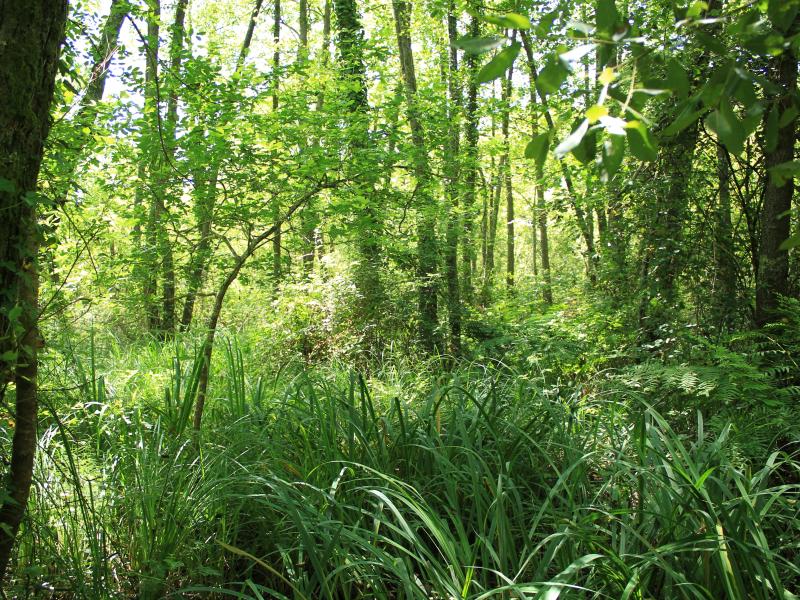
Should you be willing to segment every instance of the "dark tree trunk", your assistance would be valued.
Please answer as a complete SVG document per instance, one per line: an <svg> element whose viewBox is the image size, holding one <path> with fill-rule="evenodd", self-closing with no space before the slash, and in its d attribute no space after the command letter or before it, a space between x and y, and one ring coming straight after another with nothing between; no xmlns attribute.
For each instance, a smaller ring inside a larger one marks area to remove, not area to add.
<svg viewBox="0 0 800 600"><path fill-rule="evenodd" d="M789 294L789 254L779 246L789 237L791 224L790 213L795 186L791 177L780 187L769 172L772 167L794 160L797 129L796 117L779 130L777 143L774 149L765 151L765 164L768 174L760 218L761 228L756 296L755 321L761 327L778 317L777 311L780 296ZM781 95L774 99L776 108L782 115L793 106L798 76L798 62L790 49L772 59L770 66L772 80L781 88ZM798 21L789 29L796 33L798 26Z"/></svg>
<svg viewBox="0 0 800 600"><path fill-rule="evenodd" d="M479 137L477 109L478 105L477 83L478 61L476 56L472 54L466 54L465 59L467 86L467 97L465 117L465 137L464 178L464 205L463 212L464 226L462 246L462 258L463 282L462 286L464 303L468 305L474 303L474 271L476 260L474 233L475 208L478 168L478 143ZM469 35L476 38L480 35L480 21L477 16L473 16L470 24Z"/></svg>
<svg viewBox="0 0 800 600"><path fill-rule="evenodd" d="M546 305L553 305L552 280L550 266L548 224L548 214L544 190L544 173L543 166L536 165L536 184L535 188L536 200L534 213L537 217L533 222L534 231L538 226L540 243L542 284L542 298ZM524 31L520 31L521 37L526 54L529 71L529 77L532 135L536 136L538 132L537 124L538 114L536 107L537 90L536 81L538 76L530 36ZM540 95L541 104L548 126L552 130L554 126L545 97ZM571 193L571 179L562 160L562 173Z"/></svg>
<svg viewBox="0 0 800 600"><path fill-rule="evenodd" d="M462 313L458 267L458 251L460 223L459 215L460 195L460 130L458 122L458 114L462 107L462 98L458 80L458 51L455 45L458 35L454 4L452 0L446 18L449 46L449 53L446 60L447 66L445 73L448 87L449 113L449 145L445 150L448 175L447 181L450 203L447 219L445 261L450 341L450 352L458 357L461 353Z"/></svg>
<svg viewBox="0 0 800 600"><path fill-rule="evenodd" d="M357 239L358 264L355 269L354 280L359 297L358 314L365 326L364 344L367 350L379 350L381 343L380 326L385 302L382 277L383 263L382 232L383 226L380 207L374 200L377 180L375 173L371 170L364 174L363 170L368 161L369 117L370 110L368 100L364 59L363 29L355 0L334 0L341 77L348 84L347 95L348 104L347 111L349 144L352 156L349 162L353 165L349 178L355 182L353 193L367 199L366 205L356 218L359 228Z"/></svg>
<svg viewBox="0 0 800 600"><path fill-rule="evenodd" d="M674 319L679 308L678 279L684 269L686 250L683 243L683 232L688 210L688 194L699 131L698 123L693 123L674 136L662 140L656 165L659 182L648 218L650 228L643 237L644 247L640 287L642 291L639 309L639 322L645 340L653 340L669 334L665 330ZM694 64L698 72L708 64L709 56L707 50L695 55ZM713 11L719 8L721 0L710 0L708 10ZM695 81L693 87L699 85L700 81Z"/></svg>
<svg viewBox="0 0 800 600"><path fill-rule="evenodd" d="M0 396L2 400L9 383L13 381L15 389L15 421L9 470L3 474L0 505L0 587L7 569L15 538L29 498L37 436L38 395L37 390L37 350L41 343L38 328L38 273L37 262L40 236L37 219L35 196L38 175L43 154L43 146L50 127L50 109L67 11L67 0L2 0L0 4L0 158Z"/></svg>
<svg viewBox="0 0 800 600"><path fill-rule="evenodd" d="M737 303L736 285L737 281L737 270L731 213L730 188L730 168L728 154L724 147L718 144L717 149L717 169L719 181L719 189L714 213L714 271L713 294L713 313L715 325L722 330L726 330L731 326Z"/></svg>
<svg viewBox="0 0 800 600"><path fill-rule="evenodd" d="M422 346L427 352L432 353L440 346L437 331L438 321L438 311L436 278L438 261L438 247L436 237L437 209L432 194L432 186L425 138L417 104L417 85L411 38L411 3L405 0L392 0L395 23L407 108L407 117L414 147L414 173L417 184L418 208L417 236L418 284L419 335Z"/></svg>
<svg viewBox="0 0 800 600"><path fill-rule="evenodd" d="M274 0L273 26L272 31L274 48L273 53L272 67L273 71L272 75L273 81L272 104L272 110L277 111L279 107L280 56L281 7L281 0ZM272 239L273 260L272 273L273 279L276 285L281 281L282 275L282 233L280 225L278 226ZM277 225L279 223L280 213L280 208L277 204L274 208L274 213Z"/></svg>
<svg viewBox="0 0 800 600"><path fill-rule="evenodd" d="M160 331L159 310L157 297L159 236L158 225L161 220L161 202L158 198L158 192L150 178L157 172L159 160L156 147L159 143L158 80L160 0L148 0L147 32L145 52L146 56L144 99L144 124L140 141L140 155L137 175L138 179L134 206L137 222L134 228L135 245L140 246L141 234L141 223L145 224L144 246L137 267L138 277L142 282L142 294L147 330L156 334ZM152 196L145 218L145 200L148 195Z"/></svg>

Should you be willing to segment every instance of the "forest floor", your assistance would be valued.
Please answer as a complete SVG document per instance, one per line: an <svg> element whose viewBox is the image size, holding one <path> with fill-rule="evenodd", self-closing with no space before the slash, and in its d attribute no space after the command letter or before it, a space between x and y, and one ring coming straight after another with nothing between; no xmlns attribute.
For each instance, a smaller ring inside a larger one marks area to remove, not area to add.
<svg viewBox="0 0 800 600"><path fill-rule="evenodd" d="M800 469L792 347L800 338L797 322L765 334L744 334L715 341L687 334L655 351L637 347L614 324L596 326L597 314L561 309L516 323L486 326L469 359L449 364L395 353L363 370L333 356L310 366L300 360L272 363L257 332L221 335L202 431L193 431L190 416L197 377L196 342L189 335L170 343L120 341L97 332L54 338L44 362L42 427L33 498L21 538L14 592L20 598L451 598L795 598L800 591Z"/></svg>

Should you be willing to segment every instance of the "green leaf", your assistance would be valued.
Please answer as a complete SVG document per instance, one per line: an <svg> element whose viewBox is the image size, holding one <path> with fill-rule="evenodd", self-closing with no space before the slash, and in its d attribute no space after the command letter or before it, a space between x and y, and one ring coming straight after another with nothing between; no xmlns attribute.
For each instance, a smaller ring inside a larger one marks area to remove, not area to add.
<svg viewBox="0 0 800 600"><path fill-rule="evenodd" d="M0 192L4 192L12 194L16 192L16 187L13 182L7 179L0 177Z"/></svg>
<svg viewBox="0 0 800 600"><path fill-rule="evenodd" d="M708 3L703 0L694 0L688 8L686 14L686 18L690 19L699 18L709 7Z"/></svg>
<svg viewBox="0 0 800 600"><path fill-rule="evenodd" d="M663 135L668 136L672 136L678 133L698 120L706 111L706 109L692 110L694 106L693 104L687 104L672 123L663 130Z"/></svg>
<svg viewBox="0 0 800 600"><path fill-rule="evenodd" d="M775 28L783 32L787 31L794 21L800 7L800 3L796 0L769 0L767 15Z"/></svg>
<svg viewBox="0 0 800 600"><path fill-rule="evenodd" d="M782 129L786 127L794 121L797 117L799 113L797 108L792 104L781 114L779 122L779 127Z"/></svg>
<svg viewBox="0 0 800 600"><path fill-rule="evenodd" d="M627 139L632 154L640 160L651 162L656 160L658 156L656 143L644 123L640 121L632 121L628 123L626 130Z"/></svg>
<svg viewBox="0 0 800 600"><path fill-rule="evenodd" d="M485 83L493 80L501 76L512 66L520 51L522 46L519 42L515 42L501 51L478 72L477 79L477 83Z"/></svg>
<svg viewBox="0 0 800 600"><path fill-rule="evenodd" d="M784 250L789 250L795 248L800 247L800 234L794 234L787 239L783 241L779 247L779 249Z"/></svg>
<svg viewBox="0 0 800 600"><path fill-rule="evenodd" d="M616 6L615 0L597 0L596 7L596 25L598 30L606 32L610 32L614 30L619 19L619 15Z"/></svg>
<svg viewBox="0 0 800 600"><path fill-rule="evenodd" d="M601 153L601 178L603 182L608 182L619 169L622 163L625 152L625 137L614 135L607 137L604 141Z"/></svg>
<svg viewBox="0 0 800 600"><path fill-rule="evenodd" d="M573 155L581 164L586 165L594 161L597 153L597 140L596 129L590 129L586 134L578 145L571 151Z"/></svg>
<svg viewBox="0 0 800 600"><path fill-rule="evenodd" d="M681 99L688 97L690 89L690 83L688 75L686 71L679 61L672 59L667 64L667 74L666 79L668 87Z"/></svg>
<svg viewBox="0 0 800 600"><path fill-rule="evenodd" d="M729 99L723 99L720 103L720 107L709 115L706 119L706 124L718 137L721 143L731 152L735 154L740 154L744 148L743 146L746 136L744 125L733 112Z"/></svg>
<svg viewBox="0 0 800 600"><path fill-rule="evenodd" d="M525 149L525 157L534 160L539 169L543 168L546 161L550 140L549 133L542 133L535 136L527 145Z"/></svg>
<svg viewBox="0 0 800 600"><path fill-rule="evenodd" d="M560 60L550 60L539 74L536 81L537 88L545 95L549 95L554 93L559 90L561 86L566 80L570 71Z"/></svg>
<svg viewBox="0 0 800 600"><path fill-rule="evenodd" d="M0 362L11 363L15 363L18 358L18 352L12 350L8 350L1 354L0 355Z"/></svg>
<svg viewBox="0 0 800 600"><path fill-rule="evenodd" d="M527 30L531 28L531 21L526 17L517 13L508 13L504 15L479 15L478 18L488 23L494 24L503 27L512 29Z"/></svg>
<svg viewBox="0 0 800 600"><path fill-rule="evenodd" d="M546 37L552 29L554 23L557 18L559 13L558 8L544 15L535 28L535 32L538 37Z"/></svg>
<svg viewBox="0 0 800 600"><path fill-rule="evenodd" d="M503 39L497 36L485 37L477 37L463 36L453 43L454 47L464 50L467 54L476 55L490 51L502 45Z"/></svg>
<svg viewBox="0 0 800 600"><path fill-rule="evenodd" d="M790 161L775 166L769 169L770 178L776 187L783 187L788 181L796 176L800 171L800 161Z"/></svg>
<svg viewBox="0 0 800 600"><path fill-rule="evenodd" d="M588 119L584 119L576 129L564 140L556 147L555 152L556 157L563 158L568 153L574 150L581 143L589 128L589 123Z"/></svg>

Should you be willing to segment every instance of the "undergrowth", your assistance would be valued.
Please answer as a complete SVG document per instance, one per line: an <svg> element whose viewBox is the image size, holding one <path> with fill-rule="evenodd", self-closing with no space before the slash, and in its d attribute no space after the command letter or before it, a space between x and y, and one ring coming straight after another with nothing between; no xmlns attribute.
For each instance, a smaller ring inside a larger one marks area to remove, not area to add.
<svg viewBox="0 0 800 600"><path fill-rule="evenodd" d="M406 357L387 361L365 377L334 361L311 369L294 362L268 373L231 338L219 345L212 394L202 433L193 432L189 421L198 374L196 349L190 340L125 349L109 340L63 344L43 391L45 407L33 498L22 536L14 583L15 597L94 598L494 598L794 598L800 587L800 459L788 411L797 398L784 369L763 370L764 340L710 346L694 339L694 362L637 361L569 359L573 341L548 354L559 340L532 335L508 349L507 359L487 358L445 372L434 363L416 364ZM744 408L750 420L773 414L769 428L750 427L735 412ZM546 327L568 334L555 320Z"/></svg>

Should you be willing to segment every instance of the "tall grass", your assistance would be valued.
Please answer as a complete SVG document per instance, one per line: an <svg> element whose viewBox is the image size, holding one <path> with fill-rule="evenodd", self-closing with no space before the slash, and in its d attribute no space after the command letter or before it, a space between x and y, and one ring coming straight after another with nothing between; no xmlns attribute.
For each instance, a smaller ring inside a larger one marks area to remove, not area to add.
<svg viewBox="0 0 800 600"><path fill-rule="evenodd" d="M188 424L197 371L193 349L176 344L172 358L162 347L113 358L118 369L102 373L93 354L69 372L80 383L48 420L37 470L37 485L16 571L19 594L34 595L49 585L63 598L201 597L343 599L358 598L666 598L790 599L800 586L800 488L800 463L790 449L773 453L760 464L748 466L735 459L726 429L709 434L700 415L691 438L674 430L665 418L644 402L615 402L580 388L545 395L536 380L505 365L465 366L446 377L431 369L387 365L367 379L340 366L307 371L289 366L268 379L232 342L225 347L202 436L194 437Z"/></svg>

